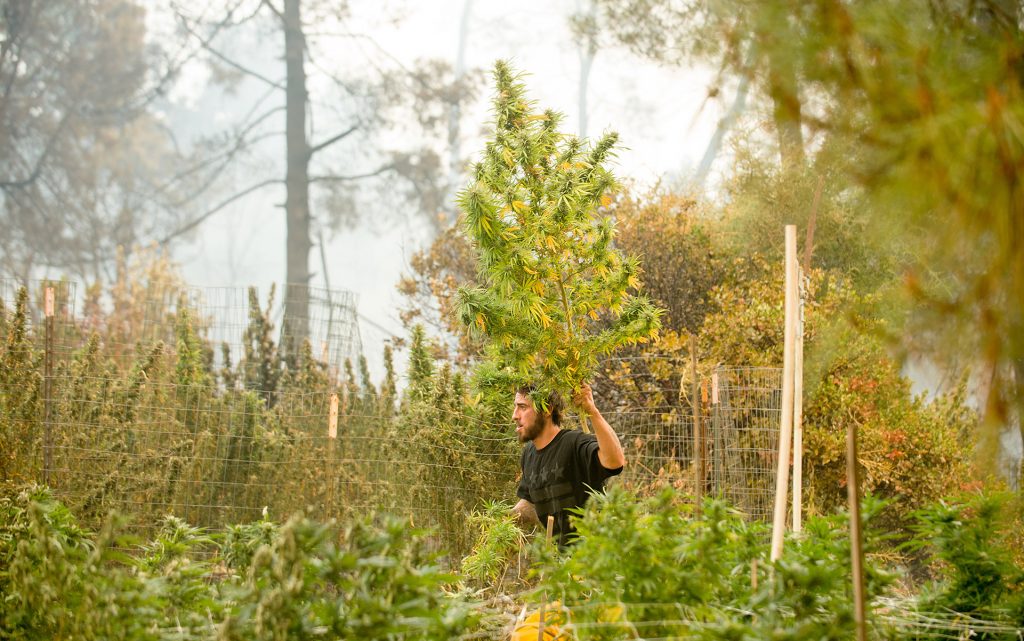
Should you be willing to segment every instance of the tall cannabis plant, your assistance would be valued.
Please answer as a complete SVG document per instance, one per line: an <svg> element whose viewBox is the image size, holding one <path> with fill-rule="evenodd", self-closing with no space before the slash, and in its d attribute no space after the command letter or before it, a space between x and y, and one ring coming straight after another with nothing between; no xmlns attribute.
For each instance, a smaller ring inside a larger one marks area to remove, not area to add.
<svg viewBox="0 0 1024 641"><path fill-rule="evenodd" d="M558 131L562 115L550 110L539 113L525 96L525 86L505 61L495 64L494 133L474 171L471 184L458 195L465 229L478 255L479 285L458 290L458 311L461 321L488 340L484 379L503 384L532 381L539 387L534 397L540 401L553 389L564 393L579 387L591 374L599 358L624 345L645 342L657 335L662 312L635 291L640 287L638 258L624 256L613 247L614 223L603 211L617 182L606 164L613 154L618 135L609 132L590 148L585 141Z"/></svg>

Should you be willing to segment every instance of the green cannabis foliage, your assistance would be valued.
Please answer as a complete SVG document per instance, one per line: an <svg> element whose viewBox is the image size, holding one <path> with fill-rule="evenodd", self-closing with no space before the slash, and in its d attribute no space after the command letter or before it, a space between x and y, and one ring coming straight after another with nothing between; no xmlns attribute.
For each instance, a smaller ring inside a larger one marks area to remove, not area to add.
<svg viewBox="0 0 1024 641"><path fill-rule="evenodd" d="M509 568L513 559L519 555L525 543L525 535L512 512L512 505L504 502L488 501L470 517L469 524L478 530L479 534L469 555L462 560L461 570L464 577L481 586L496 586L500 588L504 575Z"/></svg>
<svg viewBox="0 0 1024 641"><path fill-rule="evenodd" d="M613 247L614 224L603 212L617 183L605 164L612 158L617 135L608 133L589 149L580 139L558 132L562 116L554 111L537 112L525 96L525 86L504 61L495 65L494 136L474 170L471 184L458 195L466 231L479 255L479 286L460 288L457 307L461 321L487 337L489 370L505 382L530 380L547 388L567 392L589 378L599 358L624 345L645 342L657 336L662 312L635 291L640 285L639 259L624 256Z"/></svg>
<svg viewBox="0 0 1024 641"><path fill-rule="evenodd" d="M906 545L911 549L927 552L934 558L940 560L938 576L921 592L920 609L926 612L954 612L984 620L1008 619L1015 626L1024 627L1024 569L1014 563L1012 543L1007 534L1006 513L1011 500L1008 496L982 495L942 501L915 513L914 538ZM983 633L977 637L984 639L1013 638L1012 632L1003 635Z"/></svg>
<svg viewBox="0 0 1024 641"><path fill-rule="evenodd" d="M18 293L14 308L8 317L8 311L0 304L0 315L5 331L0 336L0 403L0 480L6 481L12 479L26 480L32 477L34 470L18 470L32 457L25 454L37 454L36 447L41 432L42 356L28 328L28 291L22 287Z"/></svg>
<svg viewBox="0 0 1024 641"><path fill-rule="evenodd" d="M533 600L549 601L554 594L567 607L575 638L581 641L638 638L682 638L726 641L741 639L848 639L854 637L854 616L850 590L850 552L847 514L808 518L803 535L788 538L783 558L770 563L766 524L751 523L719 500L707 499L700 517L694 518L678 493L668 490L643 500L617 486L588 502L576 524L580 539L567 556L550 546L537 546L542 559ZM938 506L913 514L920 566L938 570L938 576L910 590L896 583L899 573L883 566L893 553L879 554L887 536L877 528L878 517L890 506L868 495L863 506L867 558L865 572L871 639L976 638L1013 640L1023 622L1022 569L1012 561L1013 546L1005 537L1007 524L997 517L999 502L987 496ZM972 630L969 616L986 622L984 630Z"/></svg>
<svg viewBox="0 0 1024 641"><path fill-rule="evenodd" d="M429 513L452 558L461 558L474 542L472 528L467 526L467 518L483 501L514 494L516 465L518 450L505 425L488 419L487 404L472 404L462 375L445 362L438 367L431 358L430 349L422 327L414 326L410 340L408 381L395 431L388 444L389 455L402 463L390 474L411 505Z"/></svg>
<svg viewBox="0 0 1024 641"><path fill-rule="evenodd" d="M70 511L42 488L30 487L14 496L0 498L0 618L0 638L18 640L61 639L144 641L233 640L379 639L440 640L477 632L484 608L447 589L454 578L440 571L423 533L402 520L359 518L343 530L297 516L279 527L266 522L231 527L225 533L200 529L169 516L153 539L139 545L121 535L117 520L109 520L97 535L81 529Z"/></svg>

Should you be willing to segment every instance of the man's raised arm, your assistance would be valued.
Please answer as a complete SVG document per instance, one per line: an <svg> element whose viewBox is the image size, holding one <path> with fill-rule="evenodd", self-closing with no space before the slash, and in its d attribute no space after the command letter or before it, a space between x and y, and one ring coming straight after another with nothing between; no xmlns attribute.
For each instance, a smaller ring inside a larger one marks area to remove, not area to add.
<svg viewBox="0 0 1024 641"><path fill-rule="evenodd" d="M591 387L584 382L574 396L575 403L590 418L598 444L598 457L601 465L607 469L616 469L625 466L625 456L619 438L597 408L594 401Z"/></svg>

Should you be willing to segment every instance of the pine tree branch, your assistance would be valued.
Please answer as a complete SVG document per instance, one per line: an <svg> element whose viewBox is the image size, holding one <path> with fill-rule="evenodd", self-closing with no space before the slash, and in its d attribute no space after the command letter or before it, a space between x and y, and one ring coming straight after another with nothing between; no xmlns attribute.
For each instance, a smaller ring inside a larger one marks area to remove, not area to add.
<svg viewBox="0 0 1024 641"><path fill-rule="evenodd" d="M187 19L179 11L177 15L183 27L188 34L196 38L199 42L200 48L207 51L219 60L231 67L243 73L261 81L276 89L285 90L285 86L278 81L273 80L254 70L248 68L230 58L213 47L212 41L219 31L215 32L210 38L204 38L197 33L190 25Z"/></svg>

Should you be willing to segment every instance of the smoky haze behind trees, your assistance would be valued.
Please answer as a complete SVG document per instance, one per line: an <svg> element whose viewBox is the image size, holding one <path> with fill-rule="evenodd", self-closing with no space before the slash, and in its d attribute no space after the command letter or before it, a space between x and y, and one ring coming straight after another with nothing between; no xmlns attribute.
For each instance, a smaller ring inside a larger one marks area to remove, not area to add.
<svg viewBox="0 0 1024 641"><path fill-rule="evenodd" d="M144 12L137 4L120 0L6 0L0 20L0 155L3 159L0 178L0 272L24 280L48 268L88 280L110 279L118 245L127 249L156 236L175 222L176 213L164 205L174 198L174 189L161 190L161 181L180 160L168 134L150 112L153 102L167 86L170 75L158 50L145 41Z"/></svg>

